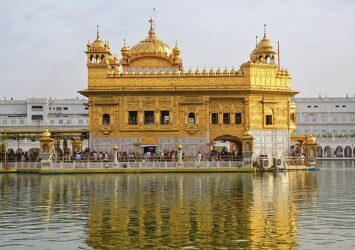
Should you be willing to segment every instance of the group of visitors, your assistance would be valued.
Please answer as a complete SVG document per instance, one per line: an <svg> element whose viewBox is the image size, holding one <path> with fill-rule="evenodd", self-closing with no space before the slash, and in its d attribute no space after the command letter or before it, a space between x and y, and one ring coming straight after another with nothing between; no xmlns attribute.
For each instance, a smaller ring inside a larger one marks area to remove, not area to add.
<svg viewBox="0 0 355 250"><path fill-rule="evenodd" d="M218 151L214 149L210 151L210 161L241 161L242 159L242 153L240 152L234 151L234 150L229 152L224 150Z"/></svg>
<svg viewBox="0 0 355 250"><path fill-rule="evenodd" d="M91 151L88 148L83 151L79 152L68 152L64 153L62 150L53 152L51 158L53 162L58 162L67 161L71 162L76 161L76 162L87 161L113 161L113 154L106 151L103 152ZM117 160L121 162L146 161L166 161L171 162L178 161L178 150L165 150L158 153L153 152L155 151L149 151L145 152L143 156L130 152L122 151L117 153ZM241 154L234 151L230 152L224 151L217 151L213 149L210 154L204 155L199 151L191 156L186 157L184 153L182 153L182 161L200 161L204 160L215 161L230 161L241 160L242 158ZM39 155L37 151L31 152L29 155L26 150L26 152L21 152L15 153L13 151L7 154L7 161L40 161ZM4 160L4 155L0 155L0 162Z"/></svg>
<svg viewBox="0 0 355 250"><path fill-rule="evenodd" d="M6 160L8 162L16 162L14 161L21 162L33 162L38 161L40 160L39 155L37 151L35 151L28 153L27 151L23 152L19 151L15 153L14 151L11 151L6 154ZM0 157L0 162L5 162L5 154L1 152Z"/></svg>
<svg viewBox="0 0 355 250"><path fill-rule="evenodd" d="M144 155L144 160L147 161L171 161L173 162L177 160L178 158L177 151L171 151L165 150L167 151L164 151L159 154L151 151L147 151ZM184 153L183 156L184 158Z"/></svg>

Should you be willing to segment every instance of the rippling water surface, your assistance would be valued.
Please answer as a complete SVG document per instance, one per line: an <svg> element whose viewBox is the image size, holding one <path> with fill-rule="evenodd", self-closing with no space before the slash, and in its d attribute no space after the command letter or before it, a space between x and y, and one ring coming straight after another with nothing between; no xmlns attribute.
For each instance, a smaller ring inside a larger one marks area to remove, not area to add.
<svg viewBox="0 0 355 250"><path fill-rule="evenodd" d="M141 248L178 249L332 249L340 248L347 249L355 248L355 162L326 162L320 165L321 171L317 172L250 173L162 174L134 174L46 175L24 174L0 174L0 249L137 249Z"/></svg>

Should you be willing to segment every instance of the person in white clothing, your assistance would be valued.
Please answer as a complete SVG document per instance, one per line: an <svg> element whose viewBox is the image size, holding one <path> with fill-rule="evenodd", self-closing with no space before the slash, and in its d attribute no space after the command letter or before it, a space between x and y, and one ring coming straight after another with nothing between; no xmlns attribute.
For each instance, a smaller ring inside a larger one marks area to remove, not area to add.
<svg viewBox="0 0 355 250"><path fill-rule="evenodd" d="M197 155L197 161L200 162L202 161L202 153L201 155L200 150Z"/></svg>

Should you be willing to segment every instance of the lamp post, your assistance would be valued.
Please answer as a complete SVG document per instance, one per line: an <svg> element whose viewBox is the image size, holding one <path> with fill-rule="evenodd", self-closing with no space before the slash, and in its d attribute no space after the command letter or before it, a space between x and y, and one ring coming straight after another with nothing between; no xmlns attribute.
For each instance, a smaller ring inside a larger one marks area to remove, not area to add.
<svg viewBox="0 0 355 250"><path fill-rule="evenodd" d="M114 144L113 149L114 162L114 166L118 166L118 145L116 144Z"/></svg>
<svg viewBox="0 0 355 250"><path fill-rule="evenodd" d="M182 166L183 161L182 156L182 151L183 147L182 144L179 144L177 148L178 150L178 166Z"/></svg>

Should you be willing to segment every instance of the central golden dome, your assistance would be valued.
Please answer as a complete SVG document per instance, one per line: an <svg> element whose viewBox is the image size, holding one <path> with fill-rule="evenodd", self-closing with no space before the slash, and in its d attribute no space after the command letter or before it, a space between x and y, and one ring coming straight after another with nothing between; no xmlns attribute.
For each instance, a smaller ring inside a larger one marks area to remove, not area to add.
<svg viewBox="0 0 355 250"><path fill-rule="evenodd" d="M160 40L156 39L152 40L148 38L139 43L139 44L134 45L131 49L131 56L133 57L137 55L153 55L166 56L170 56L172 53L172 48Z"/></svg>
<svg viewBox="0 0 355 250"><path fill-rule="evenodd" d="M130 55L133 57L144 55L160 56L169 57L172 55L172 48L161 40L157 39L154 28L154 22L152 18L148 21L151 23L149 32L147 38L141 41L130 49Z"/></svg>
<svg viewBox="0 0 355 250"><path fill-rule="evenodd" d="M130 48L124 43L124 46L121 50L122 58L120 62L122 66L128 70L128 71L145 68L161 68L168 69L175 68L182 69L182 60L180 57L180 50L176 45L174 49L156 37L155 29L154 24L154 19L149 19L150 27L147 38L141 41L135 45Z"/></svg>

